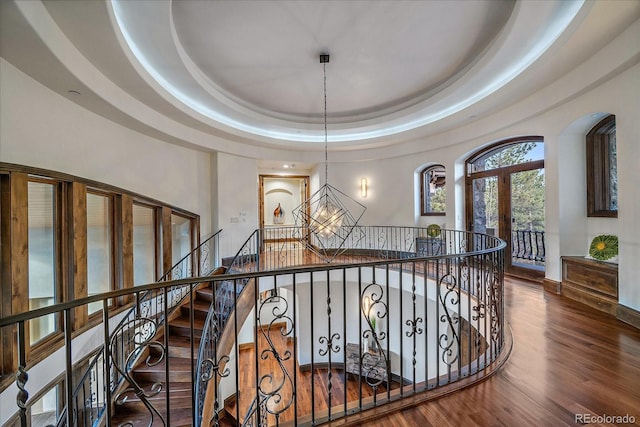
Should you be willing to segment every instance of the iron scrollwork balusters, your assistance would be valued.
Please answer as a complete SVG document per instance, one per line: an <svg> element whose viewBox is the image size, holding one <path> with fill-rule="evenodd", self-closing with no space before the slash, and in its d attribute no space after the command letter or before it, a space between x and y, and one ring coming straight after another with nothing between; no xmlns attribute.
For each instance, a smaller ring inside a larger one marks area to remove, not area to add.
<svg viewBox="0 0 640 427"><path fill-rule="evenodd" d="M217 359L217 360L210 358L203 360L200 366L200 370L201 374L198 380L205 384L214 378L214 383L217 383L218 377L223 378L229 376L230 371L226 365L230 360L229 356L225 355ZM220 419L219 420L220 399L217 392L214 400L213 425L218 427ZM202 413L203 408L202 407L204 402L200 402L199 413Z"/></svg>
<svg viewBox="0 0 640 427"><path fill-rule="evenodd" d="M444 312L440 317L440 323L446 323L447 330L439 335L438 343L442 351L441 359L450 369L457 361L459 357L460 347L460 338L457 329L459 318L457 313L452 310L454 306L459 306L459 296L457 292L457 280L451 273L441 277L438 284L439 287L445 286L445 292L439 296L439 302ZM448 336L450 331L451 337Z"/></svg>
<svg viewBox="0 0 640 427"><path fill-rule="evenodd" d="M341 335L338 333L331 334L331 303L330 282L329 272L327 272L327 314L328 336L330 333L330 337L322 336L319 339L319 343L325 345L325 348L321 348L319 351L319 355L323 357L328 355L329 366L328 367L328 403L329 419L331 419L331 414L332 386L333 388L332 379L332 353L336 353L340 351L340 346L333 343L341 339Z"/></svg>
<svg viewBox="0 0 640 427"><path fill-rule="evenodd" d="M227 365L230 360L229 354L218 357L218 343L227 320L234 309L237 286L235 281L223 280L214 287L213 299L204 324L198 358L199 362L196 375L196 426L207 425L212 421L214 426L219 426L220 396L216 389L213 406L212 420L202 420L205 398L210 380L214 378L214 387L218 386L219 379L231 375ZM243 280L243 287L247 283Z"/></svg>
<svg viewBox="0 0 640 427"><path fill-rule="evenodd" d="M209 244L206 244L201 247L199 257L200 255L200 275L207 275L212 272L210 254L210 249Z"/></svg>
<svg viewBox="0 0 640 427"><path fill-rule="evenodd" d="M412 285L412 306L413 319L407 319L405 323L411 329L405 333L408 338L412 338L412 346L413 344L412 357L413 375L414 391L415 389L415 375L416 377L417 351L416 347L417 345L417 335L421 335L424 330L417 325L423 323L423 317L416 317L416 292L415 269L415 263L413 266L414 271L414 275ZM426 353L426 346L425 351Z"/></svg>
<svg viewBox="0 0 640 427"><path fill-rule="evenodd" d="M114 367L131 386L114 396L115 404L121 406L126 404L131 394L135 395L149 411L150 415L148 426L152 427L156 414L164 426L166 423L162 415L151 403L150 399L160 393L163 388L162 384L157 382L151 385L149 390L144 390L130 374L137 356L145 349L149 348L149 353L144 363L151 368L164 360L166 352L165 346L157 341L153 341L157 331L157 326L154 320L147 318L138 318L121 324L112 335L109 347L110 358L114 360L115 350L118 345L118 339L129 339L135 347L122 364L114 363ZM133 422L125 422L120 426L133 426Z"/></svg>
<svg viewBox="0 0 640 427"><path fill-rule="evenodd" d="M26 403L29 397L29 394L25 386L28 380L28 374L24 366L22 364L18 367L18 371L16 374L16 384L19 390L17 394L16 402L19 409L21 413L21 417L23 416L22 414L25 413L25 419L26 417L26 410L27 408Z"/></svg>
<svg viewBox="0 0 640 427"><path fill-rule="evenodd" d="M367 384L374 389L374 399L376 395L376 390L378 386L387 380L387 372L389 365L388 356L383 350L381 342L386 339L386 333L383 331L378 332L376 326L382 318L388 317L388 304L383 300L384 294L384 290L382 286L374 282L364 288L360 297L360 301L361 311L367 323L365 331L362 332L363 339L368 341L373 338L372 347L367 351L363 352L360 361L361 371Z"/></svg>
<svg viewBox="0 0 640 427"><path fill-rule="evenodd" d="M499 347L500 343L499 341L501 336L501 311L499 308L501 305L500 298L501 294L499 269L496 260L490 260L491 270L491 275L489 284L491 311L491 320L490 325L491 331L491 339L495 350ZM494 354L498 354L495 351Z"/></svg>
<svg viewBox="0 0 640 427"><path fill-rule="evenodd" d="M287 349L281 353L274 342L272 331L277 330L283 338L292 334L294 326L293 319L288 315L289 307L288 301L278 293L275 287L270 296L261 301L257 314L258 328L268 347L260 352L260 358L265 361L271 358L275 361L280 372L272 372L262 375L258 381L258 395L261 396L260 401L261 413L267 413L275 416L277 425L280 416L294 403L295 391L292 377L283 364L291 358L291 351ZM272 320L266 324L262 324L262 319L266 318L266 311L271 307ZM285 326L275 328L274 324L285 322Z"/></svg>

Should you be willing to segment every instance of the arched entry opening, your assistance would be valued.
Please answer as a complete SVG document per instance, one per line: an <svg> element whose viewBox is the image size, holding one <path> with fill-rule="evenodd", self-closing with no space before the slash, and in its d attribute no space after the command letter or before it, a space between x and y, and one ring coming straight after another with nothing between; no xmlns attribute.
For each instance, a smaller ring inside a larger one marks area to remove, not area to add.
<svg viewBox="0 0 640 427"><path fill-rule="evenodd" d="M527 136L500 141L474 154L466 160L465 186L467 230L498 236L507 242L507 255L505 261L505 273L532 278L543 278L545 265L545 222L544 153L543 136Z"/></svg>

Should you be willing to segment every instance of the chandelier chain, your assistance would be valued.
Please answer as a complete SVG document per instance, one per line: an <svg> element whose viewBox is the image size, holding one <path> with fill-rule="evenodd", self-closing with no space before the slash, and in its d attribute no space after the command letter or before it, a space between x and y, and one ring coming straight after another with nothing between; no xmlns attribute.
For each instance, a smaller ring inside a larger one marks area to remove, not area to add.
<svg viewBox="0 0 640 427"><path fill-rule="evenodd" d="M324 94L324 126L325 158L325 186L328 182L328 142L327 119L327 96L326 73L326 63L323 63L323 73L324 77L323 81L324 85L323 84Z"/></svg>

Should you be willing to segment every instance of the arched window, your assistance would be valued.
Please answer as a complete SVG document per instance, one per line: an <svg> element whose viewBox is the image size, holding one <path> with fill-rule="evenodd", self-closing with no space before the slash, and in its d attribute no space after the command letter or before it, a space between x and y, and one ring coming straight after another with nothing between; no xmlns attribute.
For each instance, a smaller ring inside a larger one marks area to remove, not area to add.
<svg viewBox="0 0 640 427"><path fill-rule="evenodd" d="M446 209L446 195L445 184L446 182L445 167L441 165L433 165L424 169L421 173L421 194L421 216L441 215L445 215Z"/></svg>
<svg viewBox="0 0 640 427"><path fill-rule="evenodd" d="M593 127L586 137L587 183L587 211L589 217L617 217L618 204L617 189L617 161L616 138L616 124L614 115L608 115Z"/></svg>

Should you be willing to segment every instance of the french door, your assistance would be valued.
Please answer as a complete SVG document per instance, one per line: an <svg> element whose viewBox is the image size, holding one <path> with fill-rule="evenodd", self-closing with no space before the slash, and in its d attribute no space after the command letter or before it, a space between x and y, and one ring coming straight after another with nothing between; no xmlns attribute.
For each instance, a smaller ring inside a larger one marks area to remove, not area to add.
<svg viewBox="0 0 640 427"><path fill-rule="evenodd" d="M544 277L545 244L544 237L544 160L533 160L505 166L476 171L470 168L466 180L466 220L468 230L496 236L504 240L507 244L505 260L505 273L532 278Z"/></svg>

